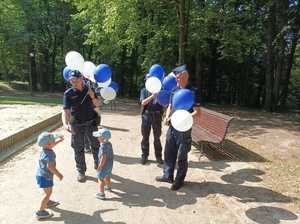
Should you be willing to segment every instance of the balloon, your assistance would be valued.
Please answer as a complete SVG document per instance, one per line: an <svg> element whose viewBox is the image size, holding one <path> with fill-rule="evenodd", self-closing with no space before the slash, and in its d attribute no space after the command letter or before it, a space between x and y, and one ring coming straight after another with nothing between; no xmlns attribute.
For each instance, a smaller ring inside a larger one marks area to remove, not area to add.
<svg viewBox="0 0 300 224"><path fill-rule="evenodd" d="M83 76L84 76L88 79L94 82L95 82L94 76L94 72L96 68L96 66L94 65L95 64L89 61L85 61L83 67L82 72Z"/></svg>
<svg viewBox="0 0 300 224"><path fill-rule="evenodd" d="M169 75L164 78L162 83L164 90L171 91L177 84L176 78L174 74L175 73L170 73Z"/></svg>
<svg viewBox="0 0 300 224"><path fill-rule="evenodd" d="M96 81L101 83L104 82L105 82L111 78L112 72L111 67L110 69L109 65L105 64L101 64L97 66L95 70L94 76Z"/></svg>
<svg viewBox="0 0 300 224"><path fill-rule="evenodd" d="M176 91L172 99L172 103L173 111L180 110L180 109L185 110L187 110L191 109L195 101L195 93L188 89L181 89L177 91Z"/></svg>
<svg viewBox="0 0 300 224"><path fill-rule="evenodd" d="M113 88L116 92L118 91L119 87L118 83L117 83L113 81L112 81L109 86L109 87Z"/></svg>
<svg viewBox="0 0 300 224"><path fill-rule="evenodd" d="M112 81L111 78L105 82L99 83L98 84L99 87L108 87Z"/></svg>
<svg viewBox="0 0 300 224"><path fill-rule="evenodd" d="M151 93L158 93L160 91L162 84L161 86L161 82L158 78L154 77L149 77L151 78L148 78L145 84L147 90Z"/></svg>
<svg viewBox="0 0 300 224"><path fill-rule="evenodd" d="M178 110L174 112L171 117L171 123L174 128L178 131L183 132L187 131L192 128L193 124L193 119L191 113L185 110Z"/></svg>
<svg viewBox="0 0 300 224"><path fill-rule="evenodd" d="M104 98L106 100L113 100L116 96L116 92L113 88L109 87L105 87L101 89L100 88L100 93L103 99Z"/></svg>
<svg viewBox="0 0 300 224"><path fill-rule="evenodd" d="M69 77L70 73L72 70L70 68L66 67L63 69L63 76L66 81L69 81Z"/></svg>
<svg viewBox="0 0 300 224"><path fill-rule="evenodd" d="M155 77L156 77L160 80L162 81L164 77L164 70L162 66L158 64L153 64L155 65L152 65L148 72L150 76Z"/></svg>
<svg viewBox="0 0 300 224"><path fill-rule="evenodd" d="M71 51L66 54L65 61L68 67L73 70L77 70L82 72L84 63L84 59L81 54L75 51Z"/></svg>
<svg viewBox="0 0 300 224"><path fill-rule="evenodd" d="M111 102L108 100L104 100L103 103L105 104L109 104Z"/></svg>
<svg viewBox="0 0 300 224"><path fill-rule="evenodd" d="M165 90L161 90L158 94L156 100L157 98L157 102L161 105L165 107L169 104L170 100L171 93L170 92Z"/></svg>

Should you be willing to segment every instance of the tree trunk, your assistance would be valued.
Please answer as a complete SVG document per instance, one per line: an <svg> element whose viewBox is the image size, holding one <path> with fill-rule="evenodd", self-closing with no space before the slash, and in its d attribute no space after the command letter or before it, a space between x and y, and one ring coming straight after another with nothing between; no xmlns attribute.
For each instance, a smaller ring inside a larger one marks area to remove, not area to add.
<svg viewBox="0 0 300 224"><path fill-rule="evenodd" d="M272 111L272 106L273 102L272 97L272 93L274 78L273 80L274 70L274 49L273 44L275 29L275 24L276 20L275 15L275 3L273 3L270 7L269 17L267 23L267 46L266 65L265 86L265 102L264 109L268 111Z"/></svg>
<svg viewBox="0 0 300 224"><path fill-rule="evenodd" d="M36 91L37 89L37 75L36 66L35 53L33 45L30 45L28 52L29 60L30 73L29 71L30 79L30 88L32 91Z"/></svg>
<svg viewBox="0 0 300 224"><path fill-rule="evenodd" d="M53 47L52 58L51 75L51 84L50 88L51 92L54 92L55 88L55 84L56 68L56 58L57 42L57 38L55 34L54 36L54 42Z"/></svg>
<svg viewBox="0 0 300 224"><path fill-rule="evenodd" d="M44 49L43 56L44 54L44 61L43 66L41 70L42 71L40 75L40 82L42 90L43 91L47 91L49 86L49 68L50 56L49 51L48 49Z"/></svg>
<svg viewBox="0 0 300 224"><path fill-rule="evenodd" d="M293 34L292 42L291 45L291 49L287 59L287 64L285 74L284 76L285 78L283 83L282 92L280 99L280 104L281 108L284 108L286 104L286 99L287 101L289 83L291 75L291 71L294 61L294 56L296 48L298 43L298 39L300 34L300 6L298 3L298 7L296 13L296 17L294 26L292 30Z"/></svg>
<svg viewBox="0 0 300 224"><path fill-rule="evenodd" d="M184 64L185 62L185 58L186 40L187 35L186 30L187 30L186 17L186 0L179 0L178 4L177 2L177 7L178 25L178 48L178 64Z"/></svg>

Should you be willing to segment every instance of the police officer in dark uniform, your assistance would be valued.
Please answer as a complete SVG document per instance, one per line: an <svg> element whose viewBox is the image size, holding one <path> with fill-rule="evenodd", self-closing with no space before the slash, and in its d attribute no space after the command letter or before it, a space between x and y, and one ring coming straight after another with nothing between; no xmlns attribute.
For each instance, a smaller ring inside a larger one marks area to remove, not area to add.
<svg viewBox="0 0 300 224"><path fill-rule="evenodd" d="M64 128L69 131L72 135L71 140L71 145L74 150L76 166L78 173L77 181L84 182L86 179L85 174L86 170L86 166L84 150L84 139L85 133L91 144L92 152L94 160L94 168L96 169L98 166L98 156L99 144L96 138L92 134L93 131L97 131L97 122L99 118L93 107L100 107L100 102L95 93L83 80L83 76L80 72L75 70L70 73L69 80L72 85L72 87L65 91L63 101L63 107L62 120Z"/></svg>
<svg viewBox="0 0 300 224"><path fill-rule="evenodd" d="M173 71L176 77L177 82L177 86L172 91L170 103L167 109L166 114L165 122L169 124L170 126L167 132L166 139L165 149L164 154L164 161L163 176L157 176L155 181L173 183L170 190L177 190L183 186L188 167L188 153L191 148L192 137L191 139L191 129L187 131L183 132L177 131L170 123L170 119L172 112L172 99L175 93L179 90L184 88L193 90L191 86L188 83L189 75L184 64L183 66L176 67ZM198 113L199 109L199 104L195 103L192 108L189 109L189 112L194 116ZM178 167L175 179L174 181L174 171L176 163L176 159L178 163Z"/></svg>
<svg viewBox="0 0 300 224"><path fill-rule="evenodd" d="M154 145L156 160L159 164L163 164L162 155L162 148L160 139L161 133L161 124L162 120L163 108L156 100L156 94L152 94L145 89L147 88L143 88L140 92L140 101L142 106L142 110L141 114L142 118L141 130L142 134L142 139L141 143L142 155L141 162L143 165L147 162L149 154L149 138L152 126L153 131L154 141Z"/></svg>

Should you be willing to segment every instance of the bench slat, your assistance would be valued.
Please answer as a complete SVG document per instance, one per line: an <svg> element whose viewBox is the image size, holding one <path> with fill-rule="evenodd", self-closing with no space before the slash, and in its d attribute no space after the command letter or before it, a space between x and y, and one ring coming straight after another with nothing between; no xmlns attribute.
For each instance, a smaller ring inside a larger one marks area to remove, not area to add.
<svg viewBox="0 0 300 224"><path fill-rule="evenodd" d="M209 142L218 143L222 142L225 137L228 127L230 122L233 118L227 115L216 112L205 108L201 108L199 113L194 119L194 123L192 131L192 137L194 141L205 141Z"/></svg>

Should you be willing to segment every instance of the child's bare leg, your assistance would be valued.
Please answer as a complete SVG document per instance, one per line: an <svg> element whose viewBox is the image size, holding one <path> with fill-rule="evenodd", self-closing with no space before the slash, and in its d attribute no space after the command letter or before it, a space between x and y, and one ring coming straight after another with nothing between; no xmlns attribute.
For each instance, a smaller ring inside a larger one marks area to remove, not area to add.
<svg viewBox="0 0 300 224"><path fill-rule="evenodd" d="M111 182L110 176L106 176L104 179L105 183L105 185L110 186Z"/></svg>
<svg viewBox="0 0 300 224"><path fill-rule="evenodd" d="M47 207L48 202L52 193L52 187L48 187L50 188L43 188L44 194L44 195L41 202L40 209L38 210L45 210Z"/></svg>
<svg viewBox="0 0 300 224"><path fill-rule="evenodd" d="M105 183L104 179L102 180L98 179L99 187L100 192L103 193L104 193L104 189Z"/></svg>

